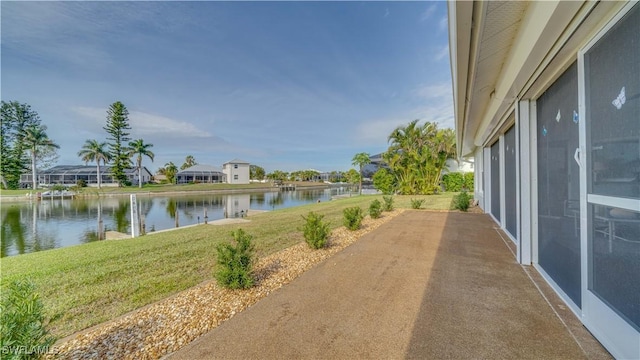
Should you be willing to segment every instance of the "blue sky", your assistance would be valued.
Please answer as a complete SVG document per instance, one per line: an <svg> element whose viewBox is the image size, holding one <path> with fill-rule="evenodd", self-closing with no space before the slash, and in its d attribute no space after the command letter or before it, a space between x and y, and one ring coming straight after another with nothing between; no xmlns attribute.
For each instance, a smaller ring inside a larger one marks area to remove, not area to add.
<svg viewBox="0 0 640 360"><path fill-rule="evenodd" d="M445 2L19 2L1 1L1 100L28 103L39 113L50 137L61 146L59 164L82 164L76 154L86 139L105 140L106 108L115 101L122 101L130 111L131 137L154 144L155 162L144 161L152 172L170 160L180 167L187 155L193 155L199 163L218 166L237 157L270 170L290 171L312 168L322 171L349 170L355 152L379 153L387 149L387 136L395 127L416 119L438 122L441 127L454 127Z"/></svg>

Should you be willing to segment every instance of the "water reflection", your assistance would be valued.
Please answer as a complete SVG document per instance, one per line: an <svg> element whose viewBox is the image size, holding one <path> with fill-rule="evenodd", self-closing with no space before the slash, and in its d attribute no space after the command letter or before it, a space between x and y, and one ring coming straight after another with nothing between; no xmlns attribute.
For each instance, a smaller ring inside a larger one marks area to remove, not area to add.
<svg viewBox="0 0 640 360"><path fill-rule="evenodd" d="M12 247L17 253L21 254L25 253L25 240L26 226L20 222L20 209L16 206L10 206L5 213L3 210L2 225L0 235L2 239L1 244L1 257L7 256Z"/></svg>
<svg viewBox="0 0 640 360"><path fill-rule="evenodd" d="M105 232L114 231L125 233L131 233L130 202L128 196L116 197L81 199L48 199L40 201L4 204L0 210L1 222L1 233L0 256L10 256L59 247L63 247L103 240ZM144 196L138 195L137 199L140 216L144 220L146 232L151 232L175 227L177 222L181 226L203 223L206 215L208 221L231 217L244 216L248 210L270 210L329 200L332 196L348 192L347 188L333 188L322 190L302 190L287 192L270 192L222 195L218 194L206 194L171 196Z"/></svg>
<svg viewBox="0 0 640 360"><path fill-rule="evenodd" d="M1 241L0 252L1 257L12 255L21 254L49 249L57 247L55 232L43 232L38 227L38 219L47 214L41 212L37 206L28 202L26 205L12 205L3 207L0 234Z"/></svg>

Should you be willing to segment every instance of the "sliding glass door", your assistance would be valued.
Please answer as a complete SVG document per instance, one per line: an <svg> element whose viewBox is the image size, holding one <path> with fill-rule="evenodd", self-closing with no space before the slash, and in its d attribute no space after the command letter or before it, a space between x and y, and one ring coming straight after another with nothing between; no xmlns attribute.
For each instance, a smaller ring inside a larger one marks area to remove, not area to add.
<svg viewBox="0 0 640 360"><path fill-rule="evenodd" d="M573 63L537 100L537 123L538 225L538 256L537 263L547 276L564 295L566 300L573 302L574 311L579 312L581 305L581 260L580 217L580 175L579 166L573 157L579 144L578 93L578 81L577 64Z"/></svg>
<svg viewBox="0 0 640 360"><path fill-rule="evenodd" d="M584 249L582 253L583 283L582 296L585 323L591 330L617 358L640 358L640 5L631 3L627 12L582 51L579 58L581 82L580 89L581 107L580 118L585 118L580 123L582 150L582 210L585 215L582 220Z"/></svg>

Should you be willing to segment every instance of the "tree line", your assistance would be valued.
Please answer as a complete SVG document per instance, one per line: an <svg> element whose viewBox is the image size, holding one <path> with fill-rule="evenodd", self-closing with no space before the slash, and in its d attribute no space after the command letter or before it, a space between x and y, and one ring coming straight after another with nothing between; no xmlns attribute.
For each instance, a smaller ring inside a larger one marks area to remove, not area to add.
<svg viewBox="0 0 640 360"><path fill-rule="evenodd" d="M43 125L38 113L27 104L22 104L16 101L7 102L1 101L0 108L0 180L4 189L18 189L20 182L20 175L31 169L34 185L37 181L37 166L44 166L48 163L53 162L58 158L55 150L60 146L47 136L47 127Z"/></svg>
<svg viewBox="0 0 640 360"><path fill-rule="evenodd" d="M31 109L30 105L20 103L16 101L6 102L2 101L0 108L1 123L0 136L0 178L4 189L17 189L20 184L20 175L26 171L31 169L32 177L32 188L36 189L38 185L37 169L50 166L58 158L55 149L59 149L59 145L49 138L46 132L47 128L41 121L37 112ZM154 144L145 143L143 139L132 140L129 136L130 127L127 108L121 101L115 101L107 110L106 124L103 128L107 134L106 141L87 139L77 155L86 163L95 162L97 167L97 177L98 187L101 187L101 165L111 164L111 176L117 182L119 186L130 185L125 171L134 167L138 172L138 184L142 187L142 165L143 157L147 157L153 161L154 153L150 150Z"/></svg>

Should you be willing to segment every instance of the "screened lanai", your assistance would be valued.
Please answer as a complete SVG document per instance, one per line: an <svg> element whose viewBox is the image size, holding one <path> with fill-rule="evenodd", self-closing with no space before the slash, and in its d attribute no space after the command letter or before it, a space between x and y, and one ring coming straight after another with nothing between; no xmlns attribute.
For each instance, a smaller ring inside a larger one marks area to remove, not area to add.
<svg viewBox="0 0 640 360"><path fill-rule="evenodd" d="M89 165L59 165L46 170L38 171L38 183L43 186L47 186L56 184L69 185L76 185L80 179L85 181L87 185L97 185L97 167ZM106 186L118 184L111 176L111 166L101 166L100 172L101 174L101 184ZM29 187L32 183L32 175L30 172L21 175L20 183L22 187ZM136 169L128 169L124 172L131 183L137 183L138 174ZM143 180L147 181L151 174L147 169L143 167Z"/></svg>
<svg viewBox="0 0 640 360"><path fill-rule="evenodd" d="M225 174L219 169L213 166L207 165L202 165L198 164L180 171L176 174L177 183L220 183L225 182Z"/></svg>

